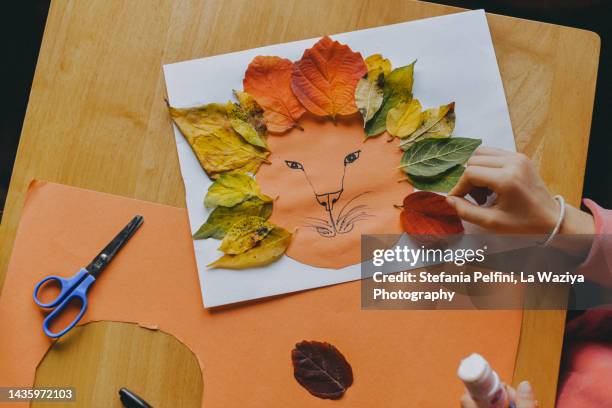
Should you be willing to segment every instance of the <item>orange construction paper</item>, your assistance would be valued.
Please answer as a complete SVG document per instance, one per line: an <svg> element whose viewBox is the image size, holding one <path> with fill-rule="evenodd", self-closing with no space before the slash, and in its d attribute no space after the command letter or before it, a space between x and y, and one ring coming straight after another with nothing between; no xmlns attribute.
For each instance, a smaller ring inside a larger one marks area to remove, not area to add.
<svg viewBox="0 0 612 408"><path fill-rule="evenodd" d="M89 293L90 306L82 322L106 320L138 323L145 327L156 327L173 335L195 353L201 366L204 386L203 407L328 407L332 404L338 407L455 407L464 388L454 375L460 359L475 350L483 354L503 378L511 379L519 337L521 311L366 311L360 309L360 282L353 282L211 311L203 310L186 210L51 183L33 182L26 200L0 302L0 383L4 386L32 386L37 366L52 343L42 332L43 315L32 299L32 290L37 281L50 273L70 276L83 266L136 214L144 215L144 224L105 271ZM327 341L338 347L352 365L355 381L341 400L332 403L313 397L294 380L290 355L294 344L304 339ZM26 407L25 403L6 403L6 407Z"/></svg>
<svg viewBox="0 0 612 408"><path fill-rule="evenodd" d="M403 152L399 149L397 140L388 143L386 135L365 141L361 114L337 118L337 124L328 119L307 114L299 121L304 130L294 129L282 136L268 136L268 144L272 153L269 157L271 164L260 167L256 177L263 192L272 197L279 197L275 200L271 221L296 232L286 254L299 262L322 268L340 268L360 263L361 234L401 234L400 211L393 205L401 205L403 198L414 190L408 182L398 182L407 177L398 167ZM345 158L353 152L359 152L356 160L345 165ZM301 163L302 168L290 168L286 161Z"/></svg>

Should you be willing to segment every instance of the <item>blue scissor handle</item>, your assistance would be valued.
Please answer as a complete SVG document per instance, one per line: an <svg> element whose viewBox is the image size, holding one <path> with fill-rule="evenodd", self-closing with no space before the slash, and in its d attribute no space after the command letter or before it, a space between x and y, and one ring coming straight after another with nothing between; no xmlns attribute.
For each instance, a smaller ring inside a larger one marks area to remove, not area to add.
<svg viewBox="0 0 612 408"><path fill-rule="evenodd" d="M49 276L41 280L35 287L33 295L35 303L42 308L52 308L58 305L62 302L69 292L75 289L88 273L86 269L82 268L79 272L70 278L66 279L59 276ZM60 292L55 299L47 303L40 301L38 297L39 290L49 281L54 281L60 283Z"/></svg>
<svg viewBox="0 0 612 408"><path fill-rule="evenodd" d="M54 308L43 321L43 330L48 337L55 338L60 337L73 328L80 320L84 314L87 308L87 292L90 286L95 282L95 278L88 273L86 269L81 269L76 275L69 279L65 279L57 276L50 276L44 279L37 284L34 291L34 299L37 304L44 308ZM50 324L70 303L75 298L79 299L81 303L81 308L78 314L69 325L59 332L55 333L50 330ZM41 286L50 280L55 280L60 282L61 286L61 290L56 299L48 303L42 303L38 298L38 292Z"/></svg>

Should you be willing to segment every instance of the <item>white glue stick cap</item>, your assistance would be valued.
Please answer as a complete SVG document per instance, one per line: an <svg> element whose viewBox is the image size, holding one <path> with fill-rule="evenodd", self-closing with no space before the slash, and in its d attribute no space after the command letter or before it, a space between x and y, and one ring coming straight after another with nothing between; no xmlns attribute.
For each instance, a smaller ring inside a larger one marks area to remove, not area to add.
<svg viewBox="0 0 612 408"><path fill-rule="evenodd" d="M458 377L463 381L470 394L474 397L479 398L487 398L499 385L499 378L496 373L492 370L488 362L480 355L476 353L474 353L462 360L457 373Z"/></svg>

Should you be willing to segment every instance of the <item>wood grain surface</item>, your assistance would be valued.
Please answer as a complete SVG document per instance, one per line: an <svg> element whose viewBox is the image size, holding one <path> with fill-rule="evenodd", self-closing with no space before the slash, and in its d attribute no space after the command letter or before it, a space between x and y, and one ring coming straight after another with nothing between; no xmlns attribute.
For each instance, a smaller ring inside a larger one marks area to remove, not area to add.
<svg viewBox="0 0 612 408"><path fill-rule="evenodd" d="M0 232L0 282L3 281L27 187L32 179L42 179L171 205L184 207L184 192L169 118L163 101L165 94L162 64L272 44L458 12L458 8L405 0L263 0L187 1L119 0L54 0L50 8ZM581 196L599 54L599 37L587 31L496 15L487 15L507 97L518 149L534 159L552 192L564 195L570 204L578 205ZM116 397L115 383L109 379L98 382L93 392L88 374L95 368L103 380L110 367L99 363L103 350L118 350L117 354L105 353L104 359L126 369L126 382L140 378L137 370L130 370L120 351L130 341L151 342L156 333L123 325L110 324L82 327L85 335L94 330L96 340L81 350L77 344L67 346L83 354L77 367L72 359L54 357L68 351L51 351L39 370L36 383L49 384L55 377L64 379L86 395L109 398L107 405L99 400L78 406L109 406ZM525 312L514 382L527 378L533 383L542 407L553 407L565 316L563 311ZM137 354L153 350L156 358L175 353L168 366L184 364L189 351L170 347L141 347L133 350ZM185 384L201 381L199 374L190 372L181 376ZM162 383L155 398L171 391ZM186 401L183 406L200 406ZM148 374L155 376L153 365Z"/></svg>

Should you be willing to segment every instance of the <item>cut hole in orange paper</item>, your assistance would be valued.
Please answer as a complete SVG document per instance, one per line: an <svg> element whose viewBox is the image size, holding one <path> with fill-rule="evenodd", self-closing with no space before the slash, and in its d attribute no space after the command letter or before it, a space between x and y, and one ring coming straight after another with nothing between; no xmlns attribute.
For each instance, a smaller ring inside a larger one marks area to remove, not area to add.
<svg viewBox="0 0 612 408"><path fill-rule="evenodd" d="M394 234L401 233L398 210L394 208L412 189L408 183L397 183L403 177L398 165L402 152L397 147L397 143L388 142L386 134L365 141L361 117L359 114L338 118L336 123L327 118L319 118L306 114L300 121L303 131L295 129L284 135L268 137L268 144L272 153L269 158L271 164L262 166L256 176L263 192L277 199L275 203L271 221L290 230L297 229L292 242L286 254L299 262L317 267L337 269L359 263L361 234Z"/></svg>

